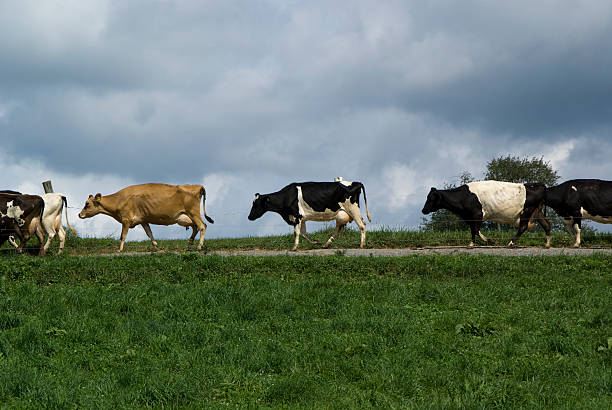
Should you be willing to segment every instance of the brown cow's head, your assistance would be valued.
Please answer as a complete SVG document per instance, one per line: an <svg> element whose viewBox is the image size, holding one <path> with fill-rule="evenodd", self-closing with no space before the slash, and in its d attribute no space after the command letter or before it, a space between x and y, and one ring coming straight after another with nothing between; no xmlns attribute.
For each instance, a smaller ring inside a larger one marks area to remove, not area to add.
<svg viewBox="0 0 612 410"><path fill-rule="evenodd" d="M102 212L103 209L100 203L102 196L99 192L95 196L91 195L87 199L83 208L79 214L79 218L83 219L92 217Z"/></svg>

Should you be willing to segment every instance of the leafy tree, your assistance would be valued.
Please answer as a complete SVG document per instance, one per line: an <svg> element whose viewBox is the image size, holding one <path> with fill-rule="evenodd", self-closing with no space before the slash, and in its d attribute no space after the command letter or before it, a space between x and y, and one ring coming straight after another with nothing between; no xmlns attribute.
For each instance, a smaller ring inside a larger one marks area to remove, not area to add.
<svg viewBox="0 0 612 410"><path fill-rule="evenodd" d="M493 180L520 183L532 183L537 182L545 184L547 186L552 186L557 183L559 176L549 163L544 161L542 157L522 158L511 156L493 158L486 166L485 180Z"/></svg>

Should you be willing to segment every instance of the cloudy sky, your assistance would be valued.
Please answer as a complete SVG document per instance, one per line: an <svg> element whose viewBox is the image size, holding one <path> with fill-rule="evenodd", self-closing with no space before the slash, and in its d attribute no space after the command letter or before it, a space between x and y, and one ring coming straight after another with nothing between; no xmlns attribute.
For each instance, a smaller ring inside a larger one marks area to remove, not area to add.
<svg viewBox="0 0 612 410"><path fill-rule="evenodd" d="M337 176L365 183L374 227L416 228L421 220L420 210L430 187L456 181L462 170L482 179L487 161L502 155L542 157L556 169L563 180L582 177L612 179L612 3L608 1L520 0L509 2L471 1L302 1L294 0L224 1L1 0L0 15L0 188L42 194L41 182L51 178L55 190L67 194L71 222L83 236L119 236L119 224L104 215L81 221L76 216L89 194L110 194L130 184L153 182L204 184L208 191L207 213L217 221L207 230L207 237L231 237L291 232L278 215L270 214L253 223L246 219L255 192L273 192L294 181L331 180ZM188 238L183 229L160 227L153 231L159 237ZM129 232L128 241L146 238L142 228Z"/></svg>

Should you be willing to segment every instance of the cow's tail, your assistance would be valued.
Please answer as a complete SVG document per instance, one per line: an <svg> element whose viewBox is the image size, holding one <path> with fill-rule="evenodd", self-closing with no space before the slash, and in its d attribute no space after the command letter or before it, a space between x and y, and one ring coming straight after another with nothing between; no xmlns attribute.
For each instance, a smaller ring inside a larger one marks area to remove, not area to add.
<svg viewBox="0 0 612 410"><path fill-rule="evenodd" d="M67 226L74 235L77 235L76 231L70 224L68 218L68 214L67 210L68 208L67 201L66 197L62 195L62 199L64 206L65 212L65 216L66 224Z"/></svg>
<svg viewBox="0 0 612 410"><path fill-rule="evenodd" d="M366 194L365 187L362 183L361 186L361 188L363 191L365 207L366 207L366 213L368 221L371 222L371 218L368 207L367 203L367 199Z"/></svg>
<svg viewBox="0 0 612 410"><path fill-rule="evenodd" d="M200 193L202 196L202 207L204 216L206 220L212 224L213 222L214 224L214 220L207 215L205 209L205 205L206 195L204 187L201 187L200 192Z"/></svg>

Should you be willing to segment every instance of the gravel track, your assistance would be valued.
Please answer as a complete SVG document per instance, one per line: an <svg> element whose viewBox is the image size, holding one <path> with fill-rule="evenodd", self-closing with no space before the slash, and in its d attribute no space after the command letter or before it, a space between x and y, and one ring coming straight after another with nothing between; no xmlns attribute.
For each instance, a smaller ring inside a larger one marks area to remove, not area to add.
<svg viewBox="0 0 612 410"><path fill-rule="evenodd" d="M269 256L319 256L340 255L353 257L357 256L378 257L397 257L413 255L493 255L510 257L523 256L555 256L559 255L580 256L586 256L596 254L606 255L612 257L612 248L551 248L547 249L542 247L518 247L510 248L506 247L484 246L471 248L464 246L441 246L439 247L409 248L381 249L317 249L292 251L286 250L265 250L261 249L247 250L230 250L190 251L194 253L225 256L252 256L256 257ZM111 253L99 254L99 256L119 256L148 255L152 252L124 252L122 253ZM183 254L185 252L178 252L168 251L167 253Z"/></svg>
<svg viewBox="0 0 612 410"><path fill-rule="evenodd" d="M612 256L612 248L561 248L517 247L512 248L504 247L474 247L474 248L454 246L445 246L441 247L410 248L390 249L317 249L300 251L252 250L235 250L213 251L207 253L225 256L276 256L280 255L295 256L323 256L340 254L346 256L360 256L393 257L413 255L462 255L466 254L479 255L520 256L550 256L563 255L582 256L596 254L602 254Z"/></svg>

